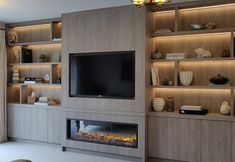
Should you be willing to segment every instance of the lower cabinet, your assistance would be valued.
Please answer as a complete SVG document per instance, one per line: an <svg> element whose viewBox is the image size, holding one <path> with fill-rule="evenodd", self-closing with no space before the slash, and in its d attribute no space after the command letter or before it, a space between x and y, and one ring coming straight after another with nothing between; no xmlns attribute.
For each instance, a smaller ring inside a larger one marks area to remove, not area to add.
<svg viewBox="0 0 235 162"><path fill-rule="evenodd" d="M23 105L21 106L9 106L8 109L8 137L19 139L30 140L41 142L46 142L50 143L59 144L61 143L60 136L61 136L60 129L61 124L60 123L61 120L60 115L60 111L58 110L53 110L44 108L40 108L30 107L29 106L25 107Z"/></svg>
<svg viewBox="0 0 235 162"><path fill-rule="evenodd" d="M202 121L202 137L203 135L202 142L202 162L231 162L232 160L232 133L232 123L230 122L216 121Z"/></svg>
<svg viewBox="0 0 235 162"><path fill-rule="evenodd" d="M60 111L56 110L48 110L48 129L47 127L48 133L48 142L51 143L60 144L62 140L62 116Z"/></svg>
<svg viewBox="0 0 235 162"><path fill-rule="evenodd" d="M185 161L196 162L200 161L200 156L201 156L200 152L201 130L200 128L202 123L198 120L176 119L172 118L150 117L148 119L148 156L157 158L168 159L172 159L181 161Z"/></svg>
<svg viewBox="0 0 235 162"><path fill-rule="evenodd" d="M32 121L31 119L32 127L32 140L40 141L43 142L47 141L47 109L34 109L30 110L32 111Z"/></svg>
<svg viewBox="0 0 235 162"><path fill-rule="evenodd" d="M233 130L234 138L232 135L232 122L202 120L184 119L164 117L148 117L148 156L152 158L156 158L173 160L191 162L232 162L232 142L234 150L233 148L234 155L235 153L235 142L233 142L235 139L235 122L233 125ZM233 162L235 162L235 155L233 156Z"/></svg>
<svg viewBox="0 0 235 162"><path fill-rule="evenodd" d="M32 138L32 112L30 109L21 107L19 108L13 108L9 107L8 110L8 136L13 138L17 138L31 140Z"/></svg>

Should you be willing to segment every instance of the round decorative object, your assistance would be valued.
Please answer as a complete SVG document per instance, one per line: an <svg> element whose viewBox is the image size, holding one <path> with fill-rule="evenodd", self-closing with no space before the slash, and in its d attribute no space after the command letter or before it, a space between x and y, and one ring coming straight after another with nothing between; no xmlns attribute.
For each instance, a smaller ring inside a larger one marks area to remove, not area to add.
<svg viewBox="0 0 235 162"><path fill-rule="evenodd" d="M44 77L44 83L49 83L50 81L50 77L47 73Z"/></svg>
<svg viewBox="0 0 235 162"><path fill-rule="evenodd" d="M17 41L17 34L14 32L10 31L9 33L8 31L8 42L11 43L16 43Z"/></svg>
<svg viewBox="0 0 235 162"><path fill-rule="evenodd" d="M204 25L202 24L190 24L191 29L194 30L203 30L204 29Z"/></svg>
<svg viewBox="0 0 235 162"><path fill-rule="evenodd" d="M222 85L228 83L229 79L220 75L219 73L218 75L210 79L209 81L213 83L213 84Z"/></svg>
<svg viewBox="0 0 235 162"><path fill-rule="evenodd" d="M153 55L152 53L152 59L156 60L157 59L163 59L163 55L162 54L158 49L158 47Z"/></svg>
<svg viewBox="0 0 235 162"><path fill-rule="evenodd" d="M158 112L162 112L164 110L165 102L163 98L155 98L153 101L153 109Z"/></svg>
<svg viewBox="0 0 235 162"><path fill-rule="evenodd" d="M192 82L193 78L193 74L192 71L181 71L180 74L180 81L183 86L189 86Z"/></svg>
<svg viewBox="0 0 235 162"><path fill-rule="evenodd" d="M12 83L19 83L19 79L20 81L19 77L20 79L19 70L17 69L18 68L14 66L13 68L12 79Z"/></svg>
<svg viewBox="0 0 235 162"><path fill-rule="evenodd" d="M220 109L221 114L225 115L229 115L231 111L231 107L229 106L228 102L224 101L221 106Z"/></svg>

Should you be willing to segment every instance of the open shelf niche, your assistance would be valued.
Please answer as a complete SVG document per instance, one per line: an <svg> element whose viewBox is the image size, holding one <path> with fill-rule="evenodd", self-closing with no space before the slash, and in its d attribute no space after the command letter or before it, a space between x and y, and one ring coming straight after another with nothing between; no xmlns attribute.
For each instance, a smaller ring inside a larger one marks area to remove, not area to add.
<svg viewBox="0 0 235 162"><path fill-rule="evenodd" d="M156 114L158 116L177 116L179 110L182 105L200 105L209 110L209 114L203 118L211 117L218 118L230 118L234 117L235 85L235 79L233 75L235 71L234 42L235 23L231 20L233 17L235 9L235 4L233 4L215 5L205 7L197 6L174 6L174 8L162 6L161 11L154 12L153 14L155 22L152 37L154 40L154 45L163 55L163 59L158 59L154 60L150 59L150 63L152 67L157 67L159 71L159 75L160 85L156 86L151 86L152 90L155 94L154 97L167 99L171 95L174 99L175 112L171 113L163 112L153 112L151 107L149 113L152 115ZM193 83L189 86L182 86L179 79L180 71L193 71ZM229 85L217 86L211 86L209 80L211 78L219 74L226 77L229 79ZM196 30L191 30L190 24L203 24L211 22L216 24L216 29ZM220 114L220 107L223 101L228 101L232 109L230 116L224 116ZM212 58L198 58L195 49L202 47L211 52L213 56ZM185 59L181 59L169 60L165 59L167 53L185 53ZM164 86L162 83L165 78L166 78L174 82L172 86ZM229 56L223 58L223 51L225 50L229 51ZM172 32L163 31L165 32L155 32L159 29L170 29Z"/></svg>
<svg viewBox="0 0 235 162"><path fill-rule="evenodd" d="M17 105L23 104L27 104L27 99L31 94L34 91L38 97L47 97L53 99L57 104L61 104L61 52L62 48L61 41L61 29L62 25L60 19L53 19L51 20L46 20L40 21L10 24L7 25L7 33L13 33L16 39L12 42L8 41L7 51L8 57L8 103L13 103ZM39 78L44 79L46 74L50 77L48 83L44 80L35 84L26 84L22 82L17 83L13 83L12 78L13 72L13 68L17 68L19 71L19 78ZM29 50L32 55L32 62L24 61L23 56L24 50ZM46 59L41 61L40 57L41 55L45 55Z"/></svg>

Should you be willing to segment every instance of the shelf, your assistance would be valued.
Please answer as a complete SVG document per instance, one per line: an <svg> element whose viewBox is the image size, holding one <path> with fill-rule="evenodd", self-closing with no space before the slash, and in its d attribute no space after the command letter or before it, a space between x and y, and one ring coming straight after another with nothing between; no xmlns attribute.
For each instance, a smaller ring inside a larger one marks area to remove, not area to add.
<svg viewBox="0 0 235 162"><path fill-rule="evenodd" d="M201 30L197 30L183 31L175 32L161 33L155 34L157 33L152 34L152 38L153 36L154 38L156 37L160 38L158 37L164 37L179 36L185 36L194 35L207 34L211 34L216 33L214 34L218 33L216 34L223 33L227 33L235 31L235 27L231 27L233 28L225 28L217 29Z"/></svg>
<svg viewBox="0 0 235 162"><path fill-rule="evenodd" d="M58 105L51 105L47 106L41 105L28 104L14 103L8 103L8 106L11 107L18 107L16 108L20 107L23 108L21 107L26 108L33 108L31 107L35 108L39 108L52 109L62 109L61 105L57 104Z"/></svg>
<svg viewBox="0 0 235 162"><path fill-rule="evenodd" d="M228 89L230 90L235 89L235 87L233 86L150 86L153 88L164 89L162 88L175 89Z"/></svg>
<svg viewBox="0 0 235 162"><path fill-rule="evenodd" d="M190 119L207 120L214 120L231 121L235 121L235 117L230 116L226 116L219 113L209 113L206 115L195 115L179 114L179 112L177 111L173 112L148 112L148 116L151 117L166 117L175 118Z"/></svg>
<svg viewBox="0 0 235 162"><path fill-rule="evenodd" d="M7 45L11 47L18 46L24 46L35 45L39 45L54 44L61 44L61 41L41 41L39 42L29 42L15 43L10 43Z"/></svg>
<svg viewBox="0 0 235 162"><path fill-rule="evenodd" d="M234 57L230 57L224 58L220 57L222 58L200 58L184 59L176 59L168 60L164 59L158 60L150 60L151 63L164 62L201 62L206 61L204 62L209 61L235 61L235 58Z"/></svg>
<svg viewBox="0 0 235 162"><path fill-rule="evenodd" d="M39 62L37 63L11 63L7 65L12 66L33 66L36 65L34 66L39 65L57 65L62 63L60 62Z"/></svg>
<svg viewBox="0 0 235 162"><path fill-rule="evenodd" d="M12 86L56 86L54 87L59 86L61 86L61 84L42 84L44 83L40 84L32 84L18 83L10 83L7 85Z"/></svg>

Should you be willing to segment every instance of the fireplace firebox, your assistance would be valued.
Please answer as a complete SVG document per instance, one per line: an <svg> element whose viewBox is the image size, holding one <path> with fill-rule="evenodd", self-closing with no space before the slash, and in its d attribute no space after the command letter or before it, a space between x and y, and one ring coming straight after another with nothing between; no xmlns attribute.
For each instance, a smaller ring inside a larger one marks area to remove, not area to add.
<svg viewBox="0 0 235 162"><path fill-rule="evenodd" d="M134 148L138 148L138 125L136 124L119 123L98 121L87 120L67 119L67 139L77 141L94 143L101 144L112 145L117 146Z"/></svg>

